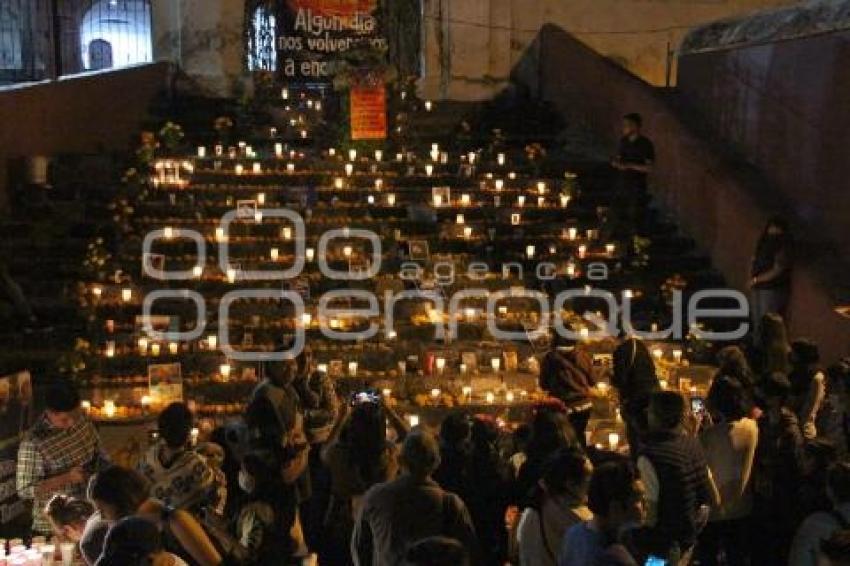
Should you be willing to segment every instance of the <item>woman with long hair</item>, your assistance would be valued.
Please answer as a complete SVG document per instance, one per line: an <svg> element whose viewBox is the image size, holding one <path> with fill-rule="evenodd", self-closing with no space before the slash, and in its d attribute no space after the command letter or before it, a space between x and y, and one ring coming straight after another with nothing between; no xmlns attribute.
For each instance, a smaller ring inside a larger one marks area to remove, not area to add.
<svg viewBox="0 0 850 566"><path fill-rule="evenodd" d="M373 485L391 480L398 474L398 447L387 435L387 423L391 423L400 441L407 435L407 428L403 420L381 401L367 396L362 399L358 396L351 403L342 406L326 446L322 449L322 460L328 468L331 480L331 498L325 518L326 533L327 539L323 544L322 561L337 564L350 564L349 542L363 494Z"/></svg>
<svg viewBox="0 0 850 566"><path fill-rule="evenodd" d="M763 376L770 375L777 372L787 375L791 369L789 358L791 348L785 323L781 315L774 313L768 313L762 317L761 330L760 334L756 336L755 357L759 374Z"/></svg>

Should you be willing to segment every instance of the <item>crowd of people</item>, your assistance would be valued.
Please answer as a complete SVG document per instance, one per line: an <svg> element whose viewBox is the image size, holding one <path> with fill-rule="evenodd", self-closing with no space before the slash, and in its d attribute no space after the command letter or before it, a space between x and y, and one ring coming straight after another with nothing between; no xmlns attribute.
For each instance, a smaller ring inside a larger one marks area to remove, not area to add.
<svg viewBox="0 0 850 566"><path fill-rule="evenodd" d="M781 316L767 314L757 342L747 349L732 344L717 352L717 369L700 412L678 391L662 389L646 344L637 338L625 337L614 352L612 377L628 439L628 451L606 451L587 443L585 432L597 391L596 376L585 345L556 338L541 363L540 385L551 397L533 407L528 421L508 430L489 416L450 411L437 430L409 426L379 395L366 392L340 400L327 376L315 369L308 347L297 359L264 363L264 377L253 393L243 418L199 440L191 433L197 424L186 403L173 403L159 414L156 438L134 470L111 464L103 457L96 428L79 409L79 395L67 383L50 387L45 394L46 411L22 441L18 461L18 494L33 501L33 533L76 543L86 565L270 564L391 565L503 564L568 566L658 564L786 564L797 566L850 563L850 462L847 458L850 360L822 369L816 345L804 339L788 342Z"/></svg>

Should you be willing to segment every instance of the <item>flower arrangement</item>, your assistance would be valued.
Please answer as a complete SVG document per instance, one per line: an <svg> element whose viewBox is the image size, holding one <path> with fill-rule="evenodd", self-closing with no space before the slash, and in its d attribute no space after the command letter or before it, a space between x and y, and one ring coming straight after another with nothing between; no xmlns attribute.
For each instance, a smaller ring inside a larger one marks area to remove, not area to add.
<svg viewBox="0 0 850 566"><path fill-rule="evenodd" d="M170 121L169 121L159 130L159 137L167 150L172 151L177 149L185 136L181 126Z"/></svg>
<svg viewBox="0 0 850 566"><path fill-rule="evenodd" d="M661 292L664 299L668 304L672 303L674 291L683 291L687 286L687 282L681 274L675 273L666 279L661 288Z"/></svg>
<svg viewBox="0 0 850 566"><path fill-rule="evenodd" d="M154 133L149 131L143 131L140 136L141 143L139 148L137 149L136 154L140 164L147 166L154 160L156 150L159 146Z"/></svg>

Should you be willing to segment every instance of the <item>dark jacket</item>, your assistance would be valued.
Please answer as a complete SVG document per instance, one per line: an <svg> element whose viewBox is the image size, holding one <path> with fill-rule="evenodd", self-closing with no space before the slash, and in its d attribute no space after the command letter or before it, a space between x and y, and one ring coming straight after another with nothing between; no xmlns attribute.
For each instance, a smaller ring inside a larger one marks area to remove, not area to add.
<svg viewBox="0 0 850 566"><path fill-rule="evenodd" d="M576 348L565 351L554 349L548 352L542 360L540 375L540 387L550 395L559 399L570 409L574 409L588 403L590 390L595 384L592 357L582 349Z"/></svg>

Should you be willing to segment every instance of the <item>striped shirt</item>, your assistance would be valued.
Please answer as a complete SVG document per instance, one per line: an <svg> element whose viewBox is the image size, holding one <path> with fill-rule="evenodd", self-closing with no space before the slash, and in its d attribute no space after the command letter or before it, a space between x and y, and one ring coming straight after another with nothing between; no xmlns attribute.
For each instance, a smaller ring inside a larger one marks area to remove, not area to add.
<svg viewBox="0 0 850 566"><path fill-rule="evenodd" d="M50 493L37 493L37 485L43 481L65 473L75 467L90 468L97 463L100 453L99 439L95 427L87 417L80 415L76 418L74 425L67 429L52 428L46 414L42 416L24 436L18 450L16 477L16 486L19 498L33 500L33 532L50 534L51 528L43 511L48 500L55 494L59 493L79 497L85 497L85 483L71 484L59 487Z"/></svg>

